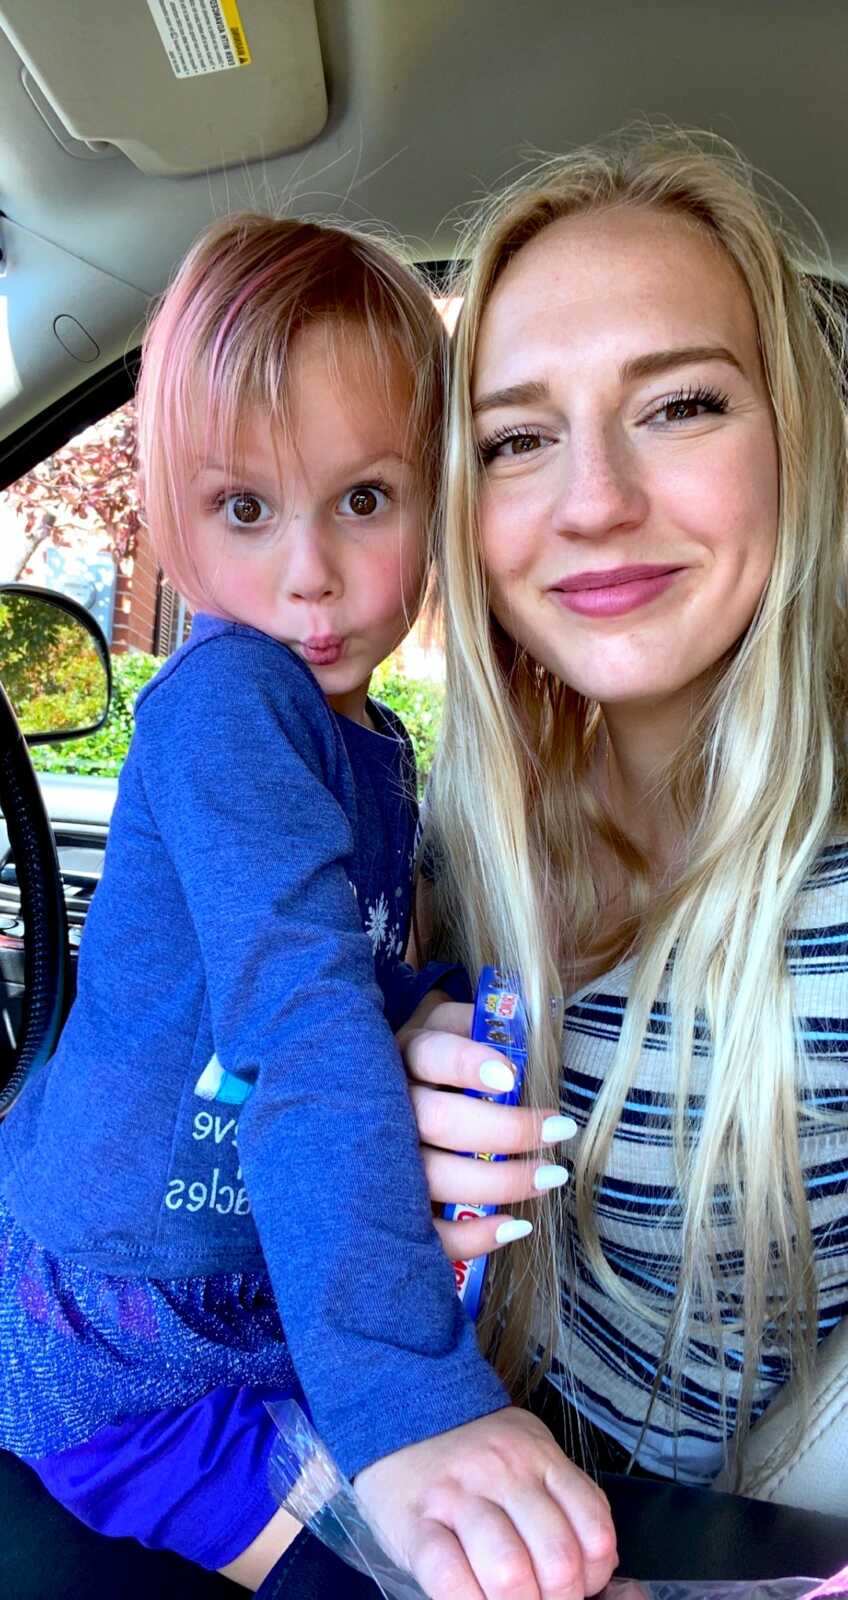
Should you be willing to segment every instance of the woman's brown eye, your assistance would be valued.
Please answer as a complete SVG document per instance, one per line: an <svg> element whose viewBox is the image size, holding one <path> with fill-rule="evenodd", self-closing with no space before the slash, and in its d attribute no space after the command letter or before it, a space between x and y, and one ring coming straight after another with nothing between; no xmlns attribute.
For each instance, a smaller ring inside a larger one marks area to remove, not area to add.
<svg viewBox="0 0 848 1600"><path fill-rule="evenodd" d="M523 453L530 453L538 447L539 441L539 436L530 434L523 434L519 435L514 435L509 442L511 447L510 453L517 455Z"/></svg>
<svg viewBox="0 0 848 1600"><path fill-rule="evenodd" d="M356 516L370 516L377 510L378 504L375 492L369 488L361 488L351 492L349 500L350 508Z"/></svg>
<svg viewBox="0 0 848 1600"><path fill-rule="evenodd" d="M262 517L262 503L258 496L250 494L243 494L234 497L232 504L232 515L235 521L242 524L251 524L257 522Z"/></svg>
<svg viewBox="0 0 848 1600"><path fill-rule="evenodd" d="M666 420L670 421L689 420L697 415L699 402L693 399L675 401L668 404L664 409Z"/></svg>

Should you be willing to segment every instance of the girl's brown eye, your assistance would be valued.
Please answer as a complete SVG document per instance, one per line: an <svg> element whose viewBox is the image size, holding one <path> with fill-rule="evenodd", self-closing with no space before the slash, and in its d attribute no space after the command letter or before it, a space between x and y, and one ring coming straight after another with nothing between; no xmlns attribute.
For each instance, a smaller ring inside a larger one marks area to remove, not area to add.
<svg viewBox="0 0 848 1600"><path fill-rule="evenodd" d="M352 512L358 516L372 516L379 506L374 490L369 488L362 488L352 491L349 497L349 505Z"/></svg>
<svg viewBox="0 0 848 1600"><path fill-rule="evenodd" d="M251 524L257 522L262 517L262 503L258 496L250 494L241 494L233 498L231 509L233 519L238 523L245 524Z"/></svg>
<svg viewBox="0 0 848 1600"><path fill-rule="evenodd" d="M664 407L665 416L667 421L687 420L697 416L699 409L699 402L695 399L673 401Z"/></svg>
<svg viewBox="0 0 848 1600"><path fill-rule="evenodd" d="M508 442L511 448L509 453L515 455L523 453L530 453L538 447L539 441L539 436L531 434L514 435Z"/></svg>

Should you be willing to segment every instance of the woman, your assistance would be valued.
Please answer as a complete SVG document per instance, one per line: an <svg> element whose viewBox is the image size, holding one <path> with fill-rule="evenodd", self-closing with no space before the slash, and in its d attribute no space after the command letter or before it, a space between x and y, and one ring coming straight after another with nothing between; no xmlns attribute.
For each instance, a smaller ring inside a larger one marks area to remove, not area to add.
<svg viewBox="0 0 848 1600"><path fill-rule="evenodd" d="M473 241L457 335L442 563L449 675L443 740L430 795L437 874L434 947L460 953L470 971L493 957L520 971L535 1024L532 1101L571 1113L580 1125L566 1215L550 1214L555 1254L542 1231L500 1256L489 1304L489 1332L510 1303L499 1362L514 1376L528 1350L546 1351L550 1380L605 1445L607 1465L628 1460L691 1484L711 1482L780 1384L809 1379L817 1342L848 1311L848 980L848 848L846 834L845 429L839 389L837 321L732 152L703 151L685 136L553 160L494 202ZM531 1148L537 1118L469 1104L449 1136L439 1084L460 1082L474 1058L445 1031L466 1021L446 1010L410 1036L408 1050L433 1198L513 1200L532 1191L527 1166L468 1168L447 1149ZM551 1002L566 994L563 1071Z"/></svg>

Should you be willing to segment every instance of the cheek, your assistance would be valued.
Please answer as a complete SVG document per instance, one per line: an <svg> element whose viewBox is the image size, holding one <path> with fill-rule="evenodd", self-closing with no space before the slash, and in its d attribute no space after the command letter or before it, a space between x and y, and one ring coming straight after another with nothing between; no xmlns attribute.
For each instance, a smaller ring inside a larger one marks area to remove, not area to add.
<svg viewBox="0 0 848 1600"><path fill-rule="evenodd" d="M726 564L734 567L747 584L764 586L771 568L776 542L778 511L778 469L776 445L770 426L763 425L753 436L741 440L735 448L729 448L680 486L678 502L682 512L681 520Z"/></svg>
<svg viewBox="0 0 848 1600"><path fill-rule="evenodd" d="M395 541L373 552L368 561L360 570L358 587L364 603L368 607L375 623L382 621L393 624L418 602L425 573L425 553L422 539L410 537Z"/></svg>
<svg viewBox="0 0 848 1600"><path fill-rule="evenodd" d="M479 513L481 544L484 562L494 588L509 585L510 581L519 578L533 557L536 541L533 536L533 510L526 500L519 504L501 487L500 491L484 490L481 500Z"/></svg>

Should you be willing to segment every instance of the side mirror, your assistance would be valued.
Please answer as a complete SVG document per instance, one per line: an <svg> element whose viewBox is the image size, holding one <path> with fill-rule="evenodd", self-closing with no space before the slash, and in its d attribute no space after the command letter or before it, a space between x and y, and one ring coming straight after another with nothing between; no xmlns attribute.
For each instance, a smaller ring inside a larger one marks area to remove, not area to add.
<svg viewBox="0 0 848 1600"><path fill-rule="evenodd" d="M107 719L111 694L111 668L107 642L97 622L85 608L67 596L34 586L9 584L0 586L0 683L8 696L24 738L32 745L83 737L97 731Z"/></svg>

